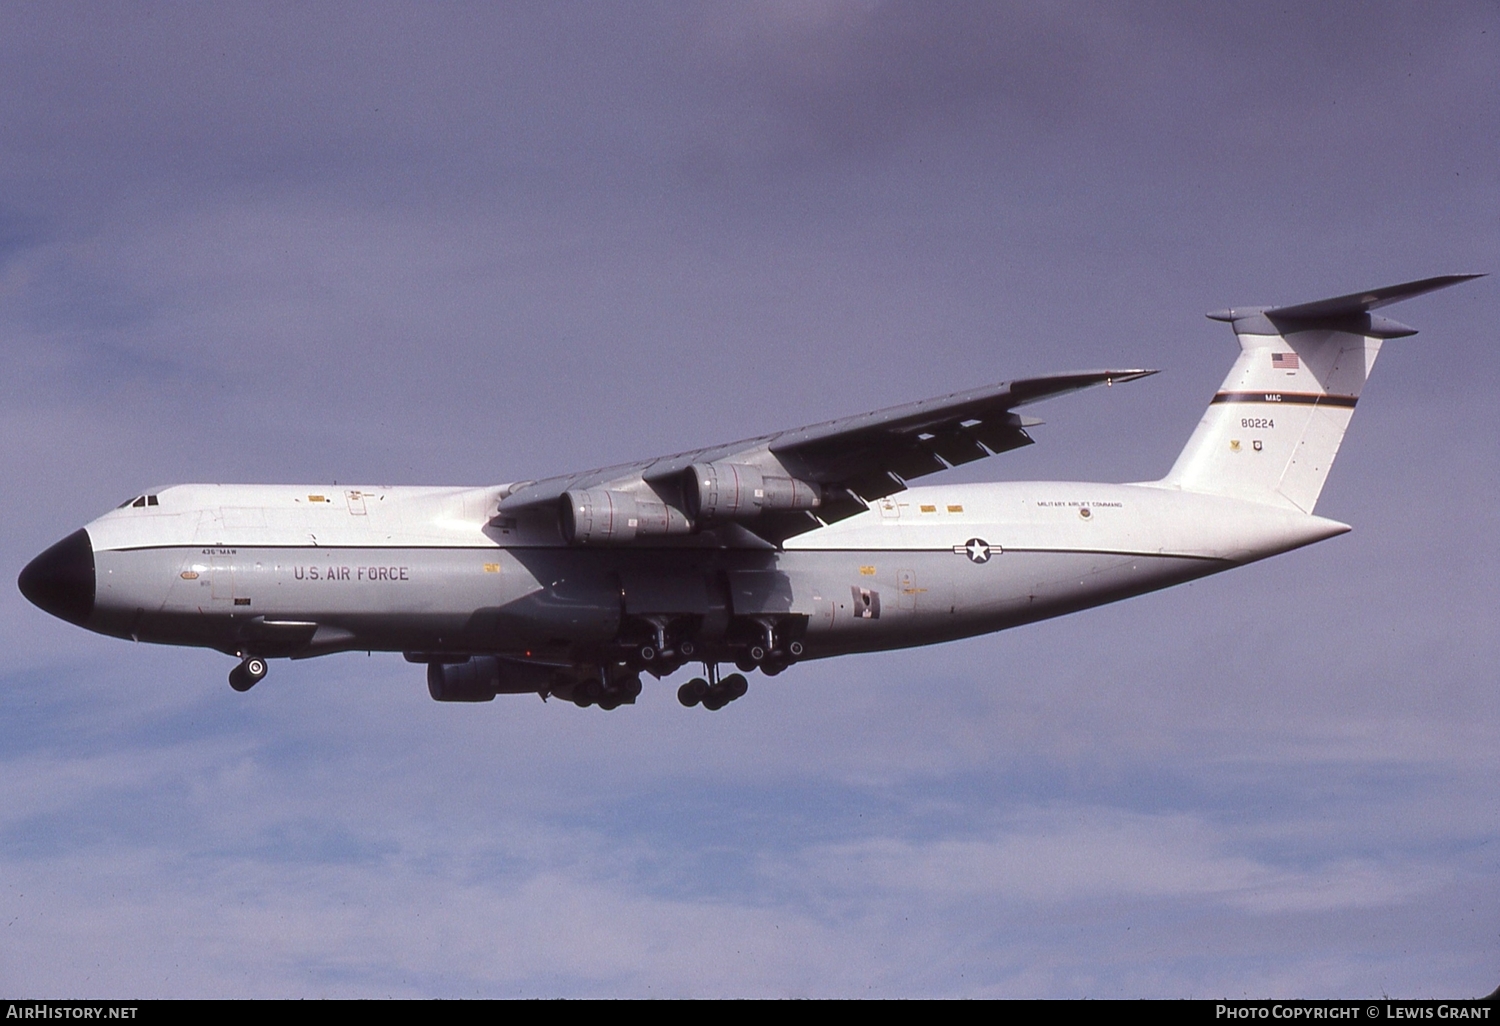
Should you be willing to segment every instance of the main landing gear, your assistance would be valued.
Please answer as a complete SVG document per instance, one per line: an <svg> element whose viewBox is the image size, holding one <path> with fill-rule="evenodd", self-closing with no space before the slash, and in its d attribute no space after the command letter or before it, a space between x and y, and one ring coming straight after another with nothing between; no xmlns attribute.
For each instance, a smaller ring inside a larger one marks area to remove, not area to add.
<svg viewBox="0 0 1500 1026"><path fill-rule="evenodd" d="M678 699L683 706L690 707L701 704L706 710L715 711L746 694L748 690L748 682L744 675L736 673L719 680L717 664L704 663L708 679L695 678L682 685L678 691Z"/></svg>
<svg viewBox="0 0 1500 1026"><path fill-rule="evenodd" d="M571 700L582 709L595 704L607 711L612 710L623 704L634 704L642 689L639 674L630 672L610 672L608 668L601 668L598 678L586 678L578 682L571 691Z"/></svg>
<svg viewBox="0 0 1500 1026"><path fill-rule="evenodd" d="M774 618L753 618L753 625L758 628L741 650L735 664L741 671L748 672L758 669L767 676L775 676L800 659L805 654L805 647L802 641L790 636L791 625L781 622Z"/></svg>
<svg viewBox="0 0 1500 1026"><path fill-rule="evenodd" d="M247 657L229 673L229 684L236 692L246 692L266 676L268 668L265 660L257 657Z"/></svg>

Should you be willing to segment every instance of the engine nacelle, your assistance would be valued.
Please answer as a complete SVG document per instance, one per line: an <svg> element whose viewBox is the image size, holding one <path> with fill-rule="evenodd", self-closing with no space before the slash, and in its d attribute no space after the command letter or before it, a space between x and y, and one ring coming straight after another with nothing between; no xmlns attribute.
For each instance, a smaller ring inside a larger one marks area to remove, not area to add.
<svg viewBox="0 0 1500 1026"><path fill-rule="evenodd" d="M692 524L681 510L661 502L640 498L630 493L601 489L566 491L559 502L560 523L564 538L571 544L625 544L640 536L655 536L691 533Z"/></svg>
<svg viewBox="0 0 1500 1026"><path fill-rule="evenodd" d="M821 486L786 476L765 474L758 467L728 462L693 464L683 474L682 485L689 516L704 520L736 520L753 518L765 510L812 510L821 505Z"/></svg>
<svg viewBox="0 0 1500 1026"><path fill-rule="evenodd" d="M461 663L429 662L427 673L429 692L434 700L442 702L485 702L493 700L497 694L538 693L548 688L552 672L550 668L529 666L525 664L501 660L493 656L474 656Z"/></svg>

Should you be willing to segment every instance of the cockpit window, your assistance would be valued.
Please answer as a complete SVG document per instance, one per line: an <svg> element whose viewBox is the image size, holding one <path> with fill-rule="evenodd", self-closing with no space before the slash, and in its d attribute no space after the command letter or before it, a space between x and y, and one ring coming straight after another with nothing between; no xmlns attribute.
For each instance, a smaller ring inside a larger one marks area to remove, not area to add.
<svg viewBox="0 0 1500 1026"><path fill-rule="evenodd" d="M159 505L158 498L156 495L142 495L125 501L118 506L117 509L132 508L140 508Z"/></svg>

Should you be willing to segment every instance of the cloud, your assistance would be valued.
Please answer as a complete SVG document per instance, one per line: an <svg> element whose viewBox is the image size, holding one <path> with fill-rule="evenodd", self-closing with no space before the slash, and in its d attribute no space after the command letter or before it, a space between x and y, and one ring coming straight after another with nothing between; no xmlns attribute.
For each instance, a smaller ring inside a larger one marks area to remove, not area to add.
<svg viewBox="0 0 1500 1026"><path fill-rule="evenodd" d="M829 887L848 879L894 891L909 891L954 909L978 902L1044 906L1081 905L1107 899L1204 900L1254 913L1318 912L1400 904L1447 883L1443 874L1422 866L1384 866L1371 862L1349 861L1307 866L1281 865L1245 854L1243 839L1198 815L1129 815L1114 807L1019 810L1002 829L981 836L920 841L897 838L870 838L857 843L814 847L798 860L799 875L820 874Z"/></svg>

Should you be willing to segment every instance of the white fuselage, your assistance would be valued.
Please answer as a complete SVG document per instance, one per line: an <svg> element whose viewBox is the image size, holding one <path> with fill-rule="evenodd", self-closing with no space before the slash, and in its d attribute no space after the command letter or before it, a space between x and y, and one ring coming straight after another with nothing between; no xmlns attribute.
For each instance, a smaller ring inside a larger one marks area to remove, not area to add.
<svg viewBox="0 0 1500 1026"><path fill-rule="evenodd" d="M913 488L872 504L869 512L790 539L780 551L716 532L637 547L569 546L560 539L554 517L495 517L499 488L459 488L184 485L155 492L155 505L119 508L87 525L97 576L93 612L85 626L122 637L276 655L312 655L355 648L398 651L543 653L576 660L613 643L630 622L692 618L711 646L735 625L788 616L805 623L806 657L907 646L984 633L1180 583L1343 533L1346 525L1271 505L1150 485L1021 482Z"/></svg>

